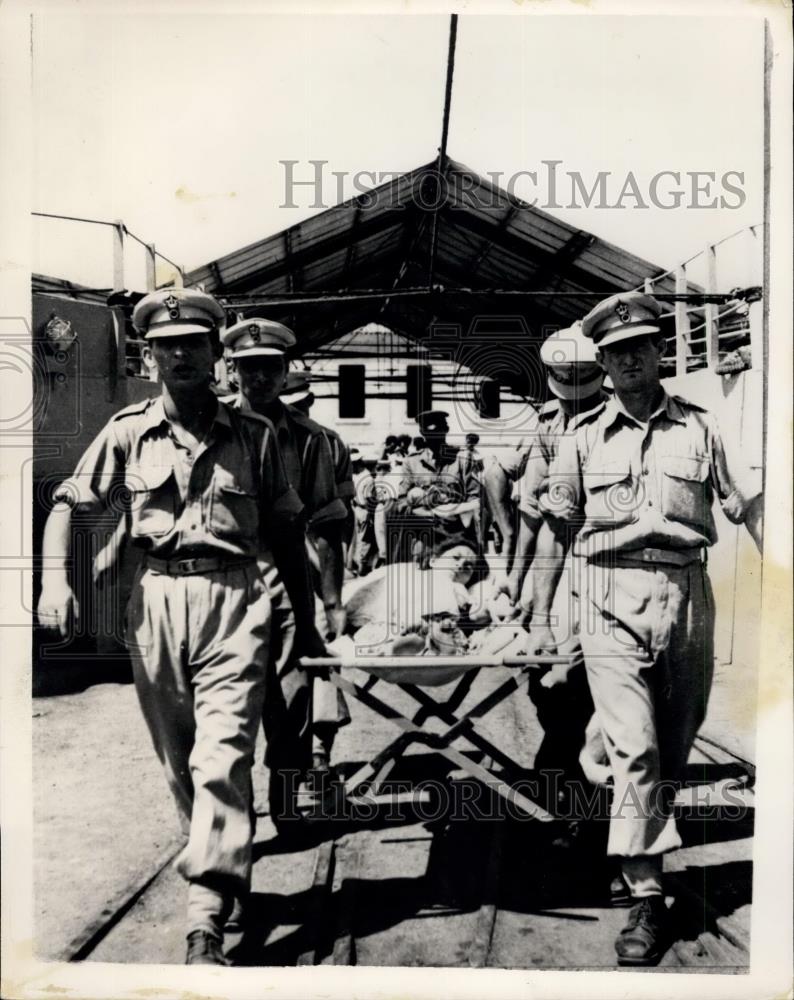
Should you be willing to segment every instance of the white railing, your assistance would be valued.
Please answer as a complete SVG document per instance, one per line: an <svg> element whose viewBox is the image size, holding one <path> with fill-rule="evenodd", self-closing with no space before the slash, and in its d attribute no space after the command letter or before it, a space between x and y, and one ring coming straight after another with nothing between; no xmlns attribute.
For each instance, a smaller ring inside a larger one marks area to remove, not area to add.
<svg viewBox="0 0 794 1000"><path fill-rule="evenodd" d="M184 279L184 269L155 248L155 244L146 242L128 229L123 220L108 221L40 212L31 212L35 217L69 221L92 225L106 226L112 229L112 237L113 291L121 291L125 289L125 242L127 237L143 247L145 256L146 291L152 291L157 289L156 267L158 258L171 265L174 270L168 282L161 283L160 287L167 285L182 286Z"/></svg>
<svg viewBox="0 0 794 1000"><path fill-rule="evenodd" d="M764 359L763 328L763 296L756 291L763 286L761 263L763 259L763 224L757 224L738 231L712 244L665 273L646 279L641 287L651 295L662 279L674 275L676 300L671 311L662 315L674 316L675 334L669 340L675 373L678 377L698 368L717 369L727 356L742 347L750 347L750 365L753 369L762 368ZM722 257L738 248L743 255L729 285L735 294L721 292L718 275L718 249ZM697 268L701 269L700 279L706 300L692 304L690 287L693 273Z"/></svg>

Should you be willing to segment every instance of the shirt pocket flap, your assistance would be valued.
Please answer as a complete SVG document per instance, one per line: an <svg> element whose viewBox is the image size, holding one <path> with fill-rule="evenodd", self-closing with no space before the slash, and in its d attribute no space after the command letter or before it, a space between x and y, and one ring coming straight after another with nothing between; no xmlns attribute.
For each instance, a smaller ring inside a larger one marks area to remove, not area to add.
<svg viewBox="0 0 794 1000"><path fill-rule="evenodd" d="M662 469L665 475L678 479L694 482L703 482L707 479L709 472L709 464L705 458L695 457L685 457L671 456L662 460Z"/></svg>
<svg viewBox="0 0 794 1000"><path fill-rule="evenodd" d="M234 545L246 547L254 544L258 534L260 524L258 495L245 480L244 475L237 475L225 467L216 467L209 499L209 528L212 534Z"/></svg>
<svg viewBox="0 0 794 1000"><path fill-rule="evenodd" d="M256 493L252 485L237 477L227 469L221 468L216 468L214 478L214 487L225 493L249 497L256 497Z"/></svg>
<svg viewBox="0 0 794 1000"><path fill-rule="evenodd" d="M173 474L172 466L129 465L125 472L125 485L133 493L153 492L164 485L168 478Z"/></svg>
<svg viewBox="0 0 794 1000"><path fill-rule="evenodd" d="M624 461L605 465L599 468L591 466L584 470L583 480L586 490L595 491L612 486L629 479L631 472L628 462Z"/></svg>

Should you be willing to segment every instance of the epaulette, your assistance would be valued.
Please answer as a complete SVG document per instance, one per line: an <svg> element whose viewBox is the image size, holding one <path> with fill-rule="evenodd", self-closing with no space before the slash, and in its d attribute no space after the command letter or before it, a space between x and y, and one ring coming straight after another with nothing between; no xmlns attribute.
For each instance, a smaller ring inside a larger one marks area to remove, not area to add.
<svg viewBox="0 0 794 1000"><path fill-rule="evenodd" d="M677 403L702 413L707 413L710 411L705 407L704 407L699 404L680 396L670 394L670 398Z"/></svg>
<svg viewBox="0 0 794 1000"><path fill-rule="evenodd" d="M287 404L283 404L290 418L313 435L325 434L326 429L301 411Z"/></svg>
<svg viewBox="0 0 794 1000"><path fill-rule="evenodd" d="M143 399L128 405L116 413L111 418L112 422L128 416L142 414L155 402L161 397L156 396Z"/></svg>
<svg viewBox="0 0 794 1000"><path fill-rule="evenodd" d="M555 399L549 399L541 406L538 412L538 419L543 420L553 418L559 412L560 408L559 400Z"/></svg>
<svg viewBox="0 0 794 1000"><path fill-rule="evenodd" d="M266 425L273 430L272 422L268 418L249 408L243 408L236 405L237 398L236 394L228 397L219 398L218 402L224 404L229 411L233 414L234 418L245 420L249 420Z"/></svg>
<svg viewBox="0 0 794 1000"><path fill-rule="evenodd" d="M236 409L235 412L239 417L253 420L257 422L266 424L272 427L273 425L271 420L263 415L251 409Z"/></svg>
<svg viewBox="0 0 794 1000"><path fill-rule="evenodd" d="M249 418L261 422L270 423L269 419L255 411L249 407L243 407L239 405L239 397L236 393L218 398L218 402L223 404L236 415L246 418Z"/></svg>
<svg viewBox="0 0 794 1000"><path fill-rule="evenodd" d="M597 418L603 411L608 400L604 399L593 408L575 415L571 417L569 424L569 430L573 430Z"/></svg>

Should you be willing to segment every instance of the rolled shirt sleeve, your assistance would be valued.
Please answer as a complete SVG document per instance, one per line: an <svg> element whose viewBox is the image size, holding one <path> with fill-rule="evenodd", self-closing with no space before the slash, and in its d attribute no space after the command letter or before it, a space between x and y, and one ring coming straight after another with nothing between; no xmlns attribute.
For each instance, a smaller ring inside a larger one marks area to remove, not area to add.
<svg viewBox="0 0 794 1000"><path fill-rule="evenodd" d="M504 453L500 453L496 460L509 479L516 482L520 477L527 449L523 443L514 447Z"/></svg>
<svg viewBox="0 0 794 1000"><path fill-rule="evenodd" d="M313 436L307 447L302 472L309 524L315 526L332 520L343 520L347 514L345 504L338 494L334 458L328 438L324 433Z"/></svg>
<svg viewBox="0 0 794 1000"><path fill-rule="evenodd" d="M279 526L288 526L297 521L302 513L304 506L297 492L289 483L281 454L273 431L268 427L265 431L263 439L261 463L261 499L262 509L265 514L264 522L272 524L273 528L277 530Z"/></svg>
<svg viewBox="0 0 794 1000"><path fill-rule="evenodd" d="M53 501L66 503L74 509L80 507L102 509L123 505L126 457L125 448L115 424L111 421L102 430L86 450L76 466L74 473L57 487L53 495Z"/></svg>
<svg viewBox="0 0 794 1000"><path fill-rule="evenodd" d="M353 485L349 449L339 436L333 436L330 441L332 447L335 471L335 479L338 497L345 502L351 502L355 493Z"/></svg>
<svg viewBox="0 0 794 1000"><path fill-rule="evenodd" d="M584 496L581 461L576 434L564 435L560 440L557 453L551 464L544 482L541 486L537 504L538 509L542 516L559 521L567 521L581 517L584 510ZM524 500L522 492L522 505Z"/></svg>
<svg viewBox="0 0 794 1000"><path fill-rule="evenodd" d="M726 517L733 523L739 524L744 521L750 504L762 493L762 477L760 468L754 470L739 456L737 448L726 449L716 421L712 417L711 426L711 475L712 483Z"/></svg>
<svg viewBox="0 0 794 1000"><path fill-rule="evenodd" d="M540 504L540 499L546 485L551 465L551 456L543 446L542 441L536 440L530 447L523 473L519 479L518 498L519 508L523 514L533 522L538 523L542 520L543 514Z"/></svg>

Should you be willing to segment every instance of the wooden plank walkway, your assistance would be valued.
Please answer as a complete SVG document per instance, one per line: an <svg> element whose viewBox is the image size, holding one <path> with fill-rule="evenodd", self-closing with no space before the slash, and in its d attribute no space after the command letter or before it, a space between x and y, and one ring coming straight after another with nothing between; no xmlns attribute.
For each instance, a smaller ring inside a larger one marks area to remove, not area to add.
<svg viewBox="0 0 794 1000"><path fill-rule="evenodd" d="M548 826L531 821L477 818L470 810L488 814L489 802L469 782L456 778L441 759L424 751L409 755L388 780L438 781L450 797L444 810L439 795L383 803L356 823L342 817L311 825L306 840L293 842L277 837L268 816L259 816L249 925L245 934L227 938L227 952L237 964L261 966L309 964L512 968L615 969L613 942L628 912L607 905L608 872L594 853L562 851L552 845ZM660 963L665 969L731 972L747 969L751 894L752 792L737 785L748 807L746 816L728 820L717 807L707 819L684 810L681 825L684 848L667 859L677 939ZM185 956L181 930L186 887L167 866L89 953L90 961L182 963ZM488 723L521 761L531 760L539 736L529 704L505 703ZM355 705L353 723L339 734L338 756L347 760L346 774L389 736L385 723ZM716 781L742 771L738 765L715 763L712 756L695 751L691 773L697 781ZM451 811L449 802L464 803L469 810ZM482 685L471 696L483 697Z"/></svg>

